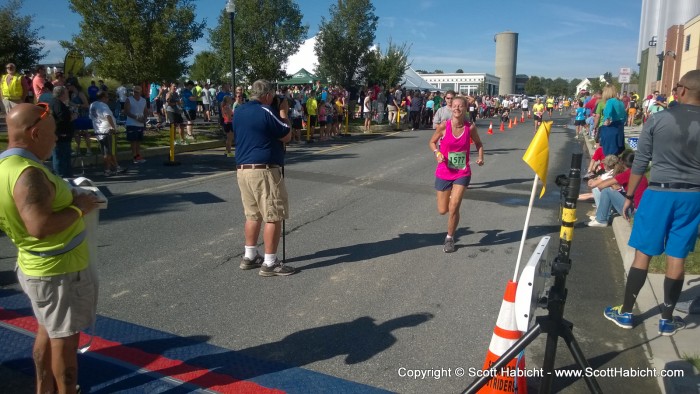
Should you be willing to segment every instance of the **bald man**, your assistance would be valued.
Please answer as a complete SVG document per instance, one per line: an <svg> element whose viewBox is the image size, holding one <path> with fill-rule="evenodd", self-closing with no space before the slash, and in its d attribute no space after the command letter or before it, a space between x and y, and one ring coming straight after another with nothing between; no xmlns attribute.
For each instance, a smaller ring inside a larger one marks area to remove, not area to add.
<svg viewBox="0 0 700 394"><path fill-rule="evenodd" d="M75 393L77 381L77 356L79 332L92 325L95 318L97 295L97 280L89 269L88 245L85 239L85 224L82 217L96 208L99 203L94 195L74 193L69 184L46 168L42 162L49 158L56 142L55 121L46 105L22 104L14 107L7 117L9 148L0 155L0 227L18 248L17 269L18 281L29 298L38 324L38 329L32 353L36 369L37 393Z"/></svg>

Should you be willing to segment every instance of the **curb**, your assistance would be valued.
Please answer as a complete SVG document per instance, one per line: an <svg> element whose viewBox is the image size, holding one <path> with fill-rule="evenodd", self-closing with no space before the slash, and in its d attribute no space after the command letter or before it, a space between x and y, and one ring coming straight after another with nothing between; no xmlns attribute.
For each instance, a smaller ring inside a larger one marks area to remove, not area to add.
<svg viewBox="0 0 700 394"><path fill-rule="evenodd" d="M218 148L225 146L225 141L221 140L214 140L203 142L196 142L185 145L175 145L175 154L190 152L194 151ZM101 166L103 162L102 154L94 154L90 156L71 157L73 168L90 167ZM159 147L141 148L141 153L144 158L152 158L158 156L169 156L170 146L161 146ZM117 161L132 161L131 151L124 150L116 154Z"/></svg>

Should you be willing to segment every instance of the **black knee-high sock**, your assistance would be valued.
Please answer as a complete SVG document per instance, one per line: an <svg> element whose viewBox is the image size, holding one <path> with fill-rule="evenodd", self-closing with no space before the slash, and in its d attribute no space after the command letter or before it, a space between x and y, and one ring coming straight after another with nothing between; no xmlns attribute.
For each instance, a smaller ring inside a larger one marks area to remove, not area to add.
<svg viewBox="0 0 700 394"><path fill-rule="evenodd" d="M673 311L682 291L683 283L683 278L679 279L672 279L665 276L664 285L664 304L662 310L662 319L672 319L673 315Z"/></svg>
<svg viewBox="0 0 700 394"><path fill-rule="evenodd" d="M621 311L626 313L631 312L636 299L646 280L648 271L632 267L629 270L628 274L623 306Z"/></svg>

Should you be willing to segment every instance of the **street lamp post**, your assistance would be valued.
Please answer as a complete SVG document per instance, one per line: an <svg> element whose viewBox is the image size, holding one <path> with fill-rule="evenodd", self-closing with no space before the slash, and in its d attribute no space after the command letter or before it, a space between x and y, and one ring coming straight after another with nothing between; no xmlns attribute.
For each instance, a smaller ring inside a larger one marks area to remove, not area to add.
<svg viewBox="0 0 700 394"><path fill-rule="evenodd" d="M230 23L230 41L231 63L232 85L232 91L235 91L236 84L235 71L235 65L234 42L234 27L235 5L234 0L228 0L226 6L226 10L229 15Z"/></svg>

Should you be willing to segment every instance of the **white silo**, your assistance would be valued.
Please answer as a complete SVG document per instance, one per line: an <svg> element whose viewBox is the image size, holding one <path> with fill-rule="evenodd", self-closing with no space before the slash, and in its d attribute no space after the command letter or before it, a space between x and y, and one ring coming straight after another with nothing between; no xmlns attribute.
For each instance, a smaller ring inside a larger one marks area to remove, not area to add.
<svg viewBox="0 0 700 394"><path fill-rule="evenodd" d="M494 40L496 44L495 71L495 75L500 78L499 91L500 95L512 94L515 93L516 68L517 60L518 33L507 31L495 35Z"/></svg>

